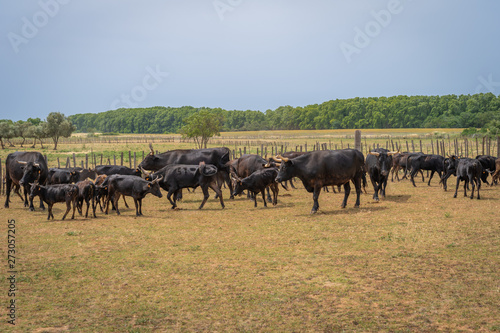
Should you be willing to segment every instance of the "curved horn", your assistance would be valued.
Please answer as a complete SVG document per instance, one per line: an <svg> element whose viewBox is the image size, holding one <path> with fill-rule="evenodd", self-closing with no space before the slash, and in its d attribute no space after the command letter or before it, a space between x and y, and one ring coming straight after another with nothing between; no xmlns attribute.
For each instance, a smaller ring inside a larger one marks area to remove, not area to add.
<svg viewBox="0 0 500 333"><path fill-rule="evenodd" d="M160 176L160 177L152 181L152 183L159 183L163 178L163 176Z"/></svg>
<svg viewBox="0 0 500 333"><path fill-rule="evenodd" d="M387 153L388 156L394 155L399 153L399 149L398 151L392 151Z"/></svg>
<svg viewBox="0 0 500 333"><path fill-rule="evenodd" d="M20 164L25 165L29 162L24 161L16 161Z"/></svg>
<svg viewBox="0 0 500 333"><path fill-rule="evenodd" d="M373 155L378 157L380 154L381 153L375 152L369 152L370 155Z"/></svg>
<svg viewBox="0 0 500 333"><path fill-rule="evenodd" d="M264 164L263 165L264 168L269 168L271 165L269 161L268 163Z"/></svg>
<svg viewBox="0 0 500 333"><path fill-rule="evenodd" d="M155 153L153 148L152 143L149 143L149 146L151 155L154 155Z"/></svg>
<svg viewBox="0 0 500 333"><path fill-rule="evenodd" d="M145 171L141 165L140 168L141 172L147 176L151 175L150 174L150 172L149 174L146 170Z"/></svg>
<svg viewBox="0 0 500 333"><path fill-rule="evenodd" d="M33 163L34 166L39 168L40 166L40 164L38 163Z"/></svg>
<svg viewBox="0 0 500 333"><path fill-rule="evenodd" d="M289 160L289 158L282 157L281 155L277 155L278 160L279 158L278 162L284 161L282 162L288 162Z"/></svg>

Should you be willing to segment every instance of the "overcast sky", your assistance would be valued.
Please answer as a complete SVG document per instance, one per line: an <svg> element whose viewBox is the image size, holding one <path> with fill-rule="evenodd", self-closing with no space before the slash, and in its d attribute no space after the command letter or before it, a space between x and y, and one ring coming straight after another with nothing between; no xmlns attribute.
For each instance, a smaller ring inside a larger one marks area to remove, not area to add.
<svg viewBox="0 0 500 333"><path fill-rule="evenodd" d="M44 119L50 112L57 111L69 115L79 113L97 113L121 107L180 106L188 105L264 111L284 105L301 106L337 99L372 96L470 94L489 91L500 95L500 1L362 0L142 0L38 0L0 1L0 95L1 99L0 118L16 120L38 117Z"/></svg>

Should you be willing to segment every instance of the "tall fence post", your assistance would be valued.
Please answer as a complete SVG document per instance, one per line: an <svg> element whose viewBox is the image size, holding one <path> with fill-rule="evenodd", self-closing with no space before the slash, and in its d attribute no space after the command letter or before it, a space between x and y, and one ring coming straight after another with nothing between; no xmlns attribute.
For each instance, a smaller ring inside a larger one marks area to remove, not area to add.
<svg viewBox="0 0 500 333"><path fill-rule="evenodd" d="M360 130L356 130L355 133L355 149L359 151L361 151L361 132Z"/></svg>

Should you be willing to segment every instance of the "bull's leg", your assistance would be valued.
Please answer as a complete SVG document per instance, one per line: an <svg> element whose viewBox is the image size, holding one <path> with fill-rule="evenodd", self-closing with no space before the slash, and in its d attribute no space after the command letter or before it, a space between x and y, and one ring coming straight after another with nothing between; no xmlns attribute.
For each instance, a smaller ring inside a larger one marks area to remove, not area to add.
<svg viewBox="0 0 500 333"><path fill-rule="evenodd" d="M171 189L168 191L167 198L172 205L172 209L176 208L176 202L171 199L173 193L174 195L175 191L172 189ZM175 196L174 199L175 201Z"/></svg>
<svg viewBox="0 0 500 333"><path fill-rule="evenodd" d="M84 200L83 198L79 198L78 200L77 198L77 209L80 216L82 216L83 212L83 200Z"/></svg>
<svg viewBox="0 0 500 333"><path fill-rule="evenodd" d="M257 198L257 193L252 192L254 201L254 207L257 207L257 201L256 196ZM251 192L249 191L248 191L249 193Z"/></svg>
<svg viewBox="0 0 500 333"><path fill-rule="evenodd" d="M125 199L125 196L123 196L123 200L126 208L130 208L129 207Z"/></svg>
<svg viewBox="0 0 500 333"><path fill-rule="evenodd" d="M472 176L469 177L470 180L469 180L472 186L472 189L470 198L473 199L474 197L474 193L476 185L474 179L474 177Z"/></svg>
<svg viewBox="0 0 500 333"><path fill-rule="evenodd" d="M469 186L468 178L465 178L464 181L464 197L467 197L467 190Z"/></svg>
<svg viewBox="0 0 500 333"><path fill-rule="evenodd" d="M142 217L143 214L142 211L142 199L144 198L140 198L139 200L138 198L139 204L139 211Z"/></svg>
<svg viewBox="0 0 500 333"><path fill-rule="evenodd" d="M15 186L14 193L15 193L19 196L22 201L24 200L20 192L19 193L20 189L20 186L18 185L13 185Z"/></svg>
<svg viewBox="0 0 500 333"><path fill-rule="evenodd" d="M290 186L294 189L296 189L296 188L293 183L292 179L293 178L289 179Z"/></svg>
<svg viewBox="0 0 500 333"><path fill-rule="evenodd" d="M432 170L429 178L428 185L429 187L433 176L435 172L436 171Z"/></svg>
<svg viewBox="0 0 500 333"><path fill-rule="evenodd" d="M480 197L479 191L481 187L481 179L477 179L477 198L479 201Z"/></svg>
<svg viewBox="0 0 500 333"><path fill-rule="evenodd" d="M183 197L182 194L182 189L181 189L177 191L176 192L174 200L176 201L180 200L178 201L181 201Z"/></svg>
<svg viewBox="0 0 500 333"><path fill-rule="evenodd" d="M410 178L412 183L414 187L416 187L414 179L415 174L419 171L417 170L412 170L410 173Z"/></svg>
<svg viewBox="0 0 500 333"><path fill-rule="evenodd" d="M267 202L268 202L272 203L272 199L270 194L270 190L268 186L266 189L267 193Z"/></svg>
<svg viewBox="0 0 500 333"><path fill-rule="evenodd" d="M266 208L267 206L267 204L265 194L265 190L267 189L268 200L270 198L269 189L267 186L266 188L261 190L261 194L263 199L264 205ZM270 201L272 202L272 198ZM257 197L257 194L256 195Z"/></svg>
<svg viewBox="0 0 500 333"><path fill-rule="evenodd" d="M313 206L311 211L311 215L312 214L316 213L319 208L319 204L318 199L321 192L321 186L315 186L313 192Z"/></svg>
<svg viewBox="0 0 500 333"><path fill-rule="evenodd" d="M356 192L356 201L354 207L356 208L360 206L361 185L362 182L361 177L355 177L353 180ZM384 190L384 197L385 195L385 188ZM385 181L386 183L387 181L387 177Z"/></svg>
<svg viewBox="0 0 500 333"><path fill-rule="evenodd" d="M344 198L342 203L341 208L345 208L347 204L347 200L349 196L351 188L349 182L346 182L344 185L344 191L345 193ZM359 207L359 202L357 202L357 203Z"/></svg>
<svg viewBox="0 0 500 333"><path fill-rule="evenodd" d="M273 205L277 205L278 201L279 188L278 184L274 184L276 183L272 184L271 185L271 189L273 193Z"/></svg>
<svg viewBox="0 0 500 333"><path fill-rule="evenodd" d="M120 214L118 206L118 201L120 197L120 194L116 192L113 197L113 201L117 215L121 215Z"/></svg>
<svg viewBox="0 0 500 333"><path fill-rule="evenodd" d="M89 217L88 216L88 213L90 205L90 199L88 197L85 199L86 203L86 211L85 218ZM83 207L83 201L82 204L80 208L81 208L82 211Z"/></svg>
<svg viewBox="0 0 500 333"><path fill-rule="evenodd" d="M200 204L199 209L202 209L209 197L208 188L205 184L203 187L202 185L203 199L201 205Z"/></svg>
<svg viewBox="0 0 500 333"><path fill-rule="evenodd" d="M133 198L135 206L136 212L136 216L140 216L138 202L139 201L135 198Z"/></svg>
<svg viewBox="0 0 500 333"><path fill-rule="evenodd" d="M75 213L77 202L76 204L77 199L75 196L72 200L73 211L71 219L74 219L75 215Z"/></svg>
<svg viewBox="0 0 500 333"><path fill-rule="evenodd" d="M225 207L223 199L222 191L219 187L212 183L210 183L209 186L211 189L215 191L219 198L221 205L221 206L224 210Z"/></svg>
<svg viewBox="0 0 500 333"><path fill-rule="evenodd" d="M91 201L92 203L93 217L96 218L96 205L95 196L92 196L92 201Z"/></svg>
<svg viewBox="0 0 500 333"><path fill-rule="evenodd" d="M108 196L106 198L106 202L104 204L105 208L105 212L103 212L107 215L108 214L109 206L110 199L110 195L108 193Z"/></svg>
<svg viewBox="0 0 500 333"><path fill-rule="evenodd" d="M12 184L12 180L8 174L6 177L6 200L4 206L5 208L9 208L9 200ZM22 197L21 198L22 200Z"/></svg>
<svg viewBox="0 0 500 333"><path fill-rule="evenodd" d="M385 198L386 194L385 196L386 185L387 187L388 176L381 176L380 187L380 196L383 198Z"/></svg>
<svg viewBox="0 0 500 333"><path fill-rule="evenodd" d="M48 204L48 216L47 220L50 220L51 216L52 218L53 220L54 218L54 214L53 216L52 210L53 204Z"/></svg>
<svg viewBox="0 0 500 333"><path fill-rule="evenodd" d="M371 177L370 178L371 182L374 188L374 191L373 198L375 201L379 201L378 193L379 189L379 187L376 181Z"/></svg>
<svg viewBox="0 0 500 333"><path fill-rule="evenodd" d="M460 178L457 174L456 185L456 190L454 194L453 198L456 198L457 196L458 189L460 182Z"/></svg>

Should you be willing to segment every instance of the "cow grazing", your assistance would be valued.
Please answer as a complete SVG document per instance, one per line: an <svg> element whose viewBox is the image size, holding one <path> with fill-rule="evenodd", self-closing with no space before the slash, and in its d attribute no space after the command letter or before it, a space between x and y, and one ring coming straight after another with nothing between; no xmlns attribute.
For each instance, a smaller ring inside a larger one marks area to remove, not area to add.
<svg viewBox="0 0 500 333"><path fill-rule="evenodd" d="M456 199L459 185L462 180L464 181L464 196L467 196L467 185L470 183L472 187L471 196L469 197L473 200L475 187L477 184L477 199L480 199L480 195L479 191L481 186L481 176L483 171L482 166L479 160L475 159L465 158L459 158L456 167L456 174L457 178L456 189L454 196Z"/></svg>
<svg viewBox="0 0 500 333"><path fill-rule="evenodd" d="M37 179L39 184L45 184L48 174L48 168L45 159L41 153L37 152L16 152L8 154L5 165L6 169L6 195L5 208L9 208L9 201L11 189L14 187L21 186L24 190L24 203L25 207L28 206L28 193L30 193L30 183L34 183ZM33 202L30 196L29 208L32 212L34 209ZM40 208L45 210L45 207L42 200L40 200Z"/></svg>
<svg viewBox="0 0 500 333"><path fill-rule="evenodd" d="M273 195L272 204L275 205L277 204L277 200L279 189L276 179L278 172L276 168L267 168L265 169L257 170L247 177L242 179L240 178L235 178L235 187L233 195L237 195L243 192L243 190L247 190L254 193L254 207L257 207L257 195L260 191L265 206L267 206L265 195L265 190L271 188Z"/></svg>
<svg viewBox="0 0 500 333"><path fill-rule="evenodd" d="M83 202L86 201L86 211L85 216L87 219L88 215L89 208L91 205L93 212L93 217L96 218L96 204L95 200L96 196L96 188L93 181L91 179L87 179L82 181L77 182L76 184L79 190L77 200L77 208L80 215L82 215L83 207Z"/></svg>
<svg viewBox="0 0 500 333"><path fill-rule="evenodd" d="M481 164L483 168L483 171L481 176L481 180L487 184L490 185L488 182L487 178L490 173L494 173L496 170L496 157L495 157L488 155L479 155L475 157ZM493 181L492 183L491 185L493 185Z"/></svg>
<svg viewBox="0 0 500 333"><path fill-rule="evenodd" d="M441 178L443 170L444 157L440 155L423 154L421 155L416 155L408 157L408 162L411 167L410 177L412 183L416 188L414 177L418 171L423 170L427 170L431 172L428 182L428 186L430 186L430 183L434 174L434 173L438 173L439 177Z"/></svg>
<svg viewBox="0 0 500 333"><path fill-rule="evenodd" d="M74 169L50 168L49 173L47 179L47 185L62 184L69 184L78 182L80 179L80 172Z"/></svg>
<svg viewBox="0 0 500 333"><path fill-rule="evenodd" d="M48 206L48 215L47 220L54 219L54 216L52 212L52 208L55 203L60 202L65 202L67 208L62 218L63 221L72 207L73 207L73 213L71 219L74 219L76 204L78 193L78 187L73 184L67 184L47 185L45 186L41 185L37 182L31 184L30 200L32 200L35 196L39 196Z"/></svg>
<svg viewBox="0 0 500 333"><path fill-rule="evenodd" d="M149 146L150 152L139 165L138 167L146 170L157 171L168 165L176 164L191 165L199 165L200 162L204 162L207 165L213 165L216 167L220 177L225 181L229 188L231 193L233 192L233 188L230 179L229 167L228 163L230 160L230 149L225 147L212 148L206 149L193 149L183 150L181 149L168 151L160 154L156 154L151 144ZM179 195L181 198L181 191L179 191ZM231 194L231 199L233 198Z"/></svg>
<svg viewBox="0 0 500 333"><path fill-rule="evenodd" d="M99 165L95 167L95 171L97 175L102 175L104 174L108 176L113 175L128 175L141 176L141 171L139 168L133 169L125 166L111 165Z"/></svg>
<svg viewBox="0 0 500 333"><path fill-rule="evenodd" d="M341 207L345 209L350 191L350 185L349 180L353 182L356 189L357 197L355 207L359 207L360 203L361 185L364 174L364 157L362 153L357 150L352 149L334 150L329 150L313 151L293 159L283 158L276 180L278 182L284 181L297 176L302 182L306 190L313 193L313 199L314 203L312 208L311 213L316 213L319 207L318 198L321 192L322 186L337 185L344 185L344 198Z"/></svg>
<svg viewBox="0 0 500 333"><path fill-rule="evenodd" d="M382 148L376 148L371 151L367 156L365 161L367 170L374 188L374 193L373 198L375 201L379 201L379 195L378 197L379 190L381 196L385 197L386 193L386 189L389 173L391 169L392 165L392 156L398 152L390 152L389 150Z"/></svg>
<svg viewBox="0 0 500 333"><path fill-rule="evenodd" d="M199 209L202 209L209 197L208 188L212 188L218 196L222 208L225 208L221 189L217 185L217 168L213 165L205 164L201 161L199 165L186 165L180 164L168 165L157 171L146 176L146 180L156 180L160 179L159 184L161 188L168 192L167 198L172 205L172 209L177 208L177 193L184 188L195 188L199 186L201 187L204 197ZM172 195L174 196L172 201Z"/></svg>
<svg viewBox="0 0 500 333"><path fill-rule="evenodd" d="M140 177L131 175L113 175L108 177L108 193L106 203L106 209L105 214L108 214L110 200L112 199L116 210L117 215L121 215L118 206L118 201L120 196L131 196L134 200L136 211L136 216L142 216L142 199L149 193L161 198L162 194L160 189L159 182L161 178L151 182L145 180Z"/></svg>

